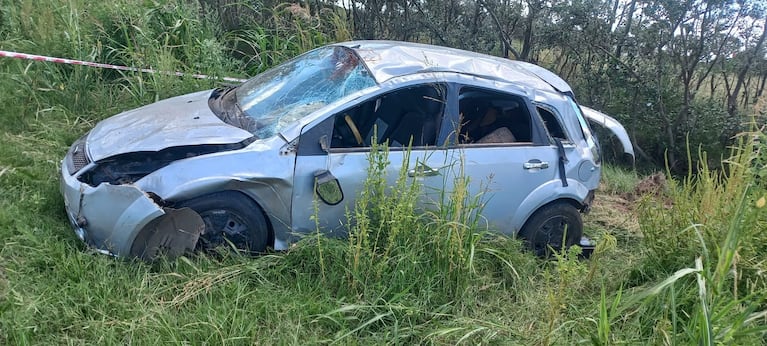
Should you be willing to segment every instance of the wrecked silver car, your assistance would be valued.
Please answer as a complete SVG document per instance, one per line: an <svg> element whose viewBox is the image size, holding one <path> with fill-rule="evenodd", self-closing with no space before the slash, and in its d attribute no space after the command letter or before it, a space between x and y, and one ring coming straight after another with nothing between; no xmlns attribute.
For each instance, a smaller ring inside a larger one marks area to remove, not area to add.
<svg viewBox="0 0 767 346"><path fill-rule="evenodd" d="M453 49L412 43L376 41L359 41L329 45L309 52L258 75L236 87L215 89L176 97L121 113L101 122L71 146L61 165L61 187L67 213L78 237L98 251L117 256L152 258L160 254L175 256L193 249L208 249L224 244L254 252L286 249L300 237L318 228L311 216L318 202L320 230L331 235L344 235L345 209L352 205L366 177L367 156L373 141L388 144L392 177L400 168L408 145L412 148L411 176L425 186L441 190L458 173L455 162L461 162L463 174L471 176L472 195L484 190L487 202L482 213L492 230L523 237L534 249L559 248L579 243L582 233L581 213L588 210L600 179L600 151L586 118L605 124L632 154L631 144L622 126L611 117L578 105L568 84L551 72L531 64Z"/></svg>

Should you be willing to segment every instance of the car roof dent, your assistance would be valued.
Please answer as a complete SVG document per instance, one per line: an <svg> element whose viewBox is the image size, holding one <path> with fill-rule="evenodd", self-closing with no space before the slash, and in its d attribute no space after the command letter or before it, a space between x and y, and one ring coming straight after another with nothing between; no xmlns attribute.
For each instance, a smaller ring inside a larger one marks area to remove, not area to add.
<svg viewBox="0 0 767 346"><path fill-rule="evenodd" d="M572 93L572 90L568 83L558 76L552 72L546 69L536 65L530 63L519 61L515 61L519 66L534 74L546 82L558 91L564 93Z"/></svg>
<svg viewBox="0 0 767 346"><path fill-rule="evenodd" d="M422 72L454 72L479 76L528 86L532 88L556 90L560 92L570 92L571 88L566 82L551 72L541 67L529 63L451 48L414 43L387 41L352 41L338 44L355 50L378 82L381 83L395 77Z"/></svg>
<svg viewBox="0 0 767 346"><path fill-rule="evenodd" d="M593 122L598 124L607 129L616 136L621 143L622 144L624 153L629 154L633 159L635 156L633 146L625 128L615 119L601 112L585 106L580 105L585 117Z"/></svg>

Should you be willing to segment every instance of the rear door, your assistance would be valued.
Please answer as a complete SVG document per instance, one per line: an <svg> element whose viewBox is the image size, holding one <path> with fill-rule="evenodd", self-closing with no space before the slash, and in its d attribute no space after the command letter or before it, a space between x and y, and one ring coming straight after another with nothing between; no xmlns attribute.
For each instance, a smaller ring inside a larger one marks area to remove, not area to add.
<svg viewBox="0 0 767 346"><path fill-rule="evenodd" d="M522 227L525 218L541 205L542 201L539 197L530 197L534 191L547 184L559 182L558 169L558 149L548 136L532 103L525 96L470 86L459 86L456 99L458 112L455 133L449 153L452 159L469 179L469 197L482 194L483 208L481 212L491 229L513 235ZM451 174L454 178L462 173L460 169L452 169Z"/></svg>

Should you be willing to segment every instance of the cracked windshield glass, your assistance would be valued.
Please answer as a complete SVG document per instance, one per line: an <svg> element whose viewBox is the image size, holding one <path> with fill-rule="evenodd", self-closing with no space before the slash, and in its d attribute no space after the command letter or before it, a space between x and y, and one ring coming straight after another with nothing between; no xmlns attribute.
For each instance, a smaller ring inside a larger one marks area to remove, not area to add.
<svg viewBox="0 0 767 346"><path fill-rule="evenodd" d="M258 138L271 137L293 122L317 110L346 96L374 85L375 81L353 51L345 47L326 47L311 51L294 59L256 76L236 89L237 102L243 113L253 120L247 129Z"/></svg>

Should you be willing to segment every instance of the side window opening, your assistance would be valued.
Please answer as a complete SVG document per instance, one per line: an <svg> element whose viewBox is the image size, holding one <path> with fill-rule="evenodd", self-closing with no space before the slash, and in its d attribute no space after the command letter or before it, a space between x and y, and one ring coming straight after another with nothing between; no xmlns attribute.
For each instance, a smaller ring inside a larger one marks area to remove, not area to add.
<svg viewBox="0 0 767 346"><path fill-rule="evenodd" d="M555 114L551 111L545 107L537 106L537 110L550 136L564 141L570 141L563 129Z"/></svg>
<svg viewBox="0 0 767 346"><path fill-rule="evenodd" d="M441 85L422 85L397 90L383 95L346 110L335 115L333 133L331 143L331 148L362 148L371 146L373 137L380 144L388 141L391 148L407 146L412 142L412 147L435 146L445 104L445 87Z"/></svg>
<svg viewBox="0 0 767 346"><path fill-rule="evenodd" d="M521 143L532 142L532 124L530 114L526 106L524 99L518 96L491 91L483 89L466 87L461 89L459 96L460 123L457 130L459 144Z"/></svg>

